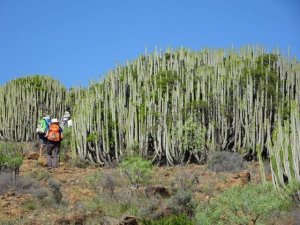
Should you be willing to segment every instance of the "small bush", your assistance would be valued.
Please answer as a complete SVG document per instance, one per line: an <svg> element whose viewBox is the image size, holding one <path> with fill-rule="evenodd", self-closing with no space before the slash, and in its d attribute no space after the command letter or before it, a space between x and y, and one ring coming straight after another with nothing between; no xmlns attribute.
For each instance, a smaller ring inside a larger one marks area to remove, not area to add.
<svg viewBox="0 0 300 225"><path fill-rule="evenodd" d="M176 215L181 214L185 214L192 217L194 214L195 210L197 206L196 202L193 199L192 193L189 191L180 190L176 192L175 195L170 198L168 203L167 205L168 209L170 209L173 215L174 214Z"/></svg>
<svg viewBox="0 0 300 225"><path fill-rule="evenodd" d="M137 189L139 188L141 184L144 184L148 182L151 176L152 170L152 165L151 161L143 159L142 157L136 156L132 156L134 157L129 157L123 161L120 165L121 170L129 179L131 184L135 186L136 190Z"/></svg>
<svg viewBox="0 0 300 225"><path fill-rule="evenodd" d="M211 170L215 172L238 172L244 169L245 168L245 164L243 159L242 156L239 155L235 153L231 153L226 151L222 151L220 152L215 152L209 160L207 165L209 170Z"/></svg>
<svg viewBox="0 0 300 225"><path fill-rule="evenodd" d="M257 224L268 220L271 215L274 216L276 212L279 214L290 209L293 204L289 199L282 196L274 189L271 184L263 186L259 185L248 185L244 187L235 187L225 191L211 200L210 202L199 205L197 210L196 219L198 223L203 225L218 224Z"/></svg>
<svg viewBox="0 0 300 225"><path fill-rule="evenodd" d="M152 221L144 220L143 223L145 225L195 225L195 224L190 218L185 215L174 215L169 217L158 219L160 220Z"/></svg>
<svg viewBox="0 0 300 225"><path fill-rule="evenodd" d="M125 214L133 215L137 213L138 211L137 202L134 202L134 199L126 199L122 196L122 200L120 200L116 198L112 198L107 195L97 195L97 196L90 200L85 202L84 205L87 210L91 212L97 212L100 210L102 211L104 215L116 218L119 218Z"/></svg>
<svg viewBox="0 0 300 225"><path fill-rule="evenodd" d="M28 210L32 211L36 209L37 209L37 205L35 201L30 200L30 201L23 202L22 205L26 210Z"/></svg>
<svg viewBox="0 0 300 225"><path fill-rule="evenodd" d="M154 220L158 219L163 216L162 206L162 202L158 199L154 198L155 199L151 199L141 208L139 213L142 218L146 218L150 220Z"/></svg>
<svg viewBox="0 0 300 225"><path fill-rule="evenodd" d="M50 179L48 182L48 184L52 193L52 196L55 202L55 203L60 204L62 199L62 195L61 190L60 191L61 186L60 182L56 181L57 180Z"/></svg>
<svg viewBox="0 0 300 225"><path fill-rule="evenodd" d="M0 141L0 172L4 170L12 173L13 181L15 184L17 176L19 172L19 169L23 162L23 145L18 143L12 142L6 142Z"/></svg>
<svg viewBox="0 0 300 225"><path fill-rule="evenodd" d="M102 186L104 190L110 191L109 192L111 197L112 197L116 186L115 180L114 179L111 175L107 174L106 174L103 179L101 183Z"/></svg>
<svg viewBox="0 0 300 225"><path fill-rule="evenodd" d="M48 195L48 193L46 189L40 189L38 190L34 193L35 197L39 199L40 200L41 200L45 199Z"/></svg>
<svg viewBox="0 0 300 225"><path fill-rule="evenodd" d="M33 195L37 192L42 189L41 185L34 179L33 178L23 177L20 178L14 183L13 179L9 173L0 173L0 194L2 194L10 190L14 190L17 194L26 193L33 194Z"/></svg>
<svg viewBox="0 0 300 225"><path fill-rule="evenodd" d="M200 175L199 174L185 173L179 173L171 183L172 189L175 192L179 191L177 190L189 191L189 190L193 191L196 189L196 185L200 183L200 178L199 180Z"/></svg>
<svg viewBox="0 0 300 225"><path fill-rule="evenodd" d="M84 182L86 183L87 187L91 188L95 191L99 192L99 189L102 178L103 175L99 172L96 172L91 174L86 177L85 176Z"/></svg>
<svg viewBox="0 0 300 225"><path fill-rule="evenodd" d="M295 181L296 180L289 182L289 183L283 190L285 194L287 194L289 198L293 199L295 202L300 203L300 181Z"/></svg>

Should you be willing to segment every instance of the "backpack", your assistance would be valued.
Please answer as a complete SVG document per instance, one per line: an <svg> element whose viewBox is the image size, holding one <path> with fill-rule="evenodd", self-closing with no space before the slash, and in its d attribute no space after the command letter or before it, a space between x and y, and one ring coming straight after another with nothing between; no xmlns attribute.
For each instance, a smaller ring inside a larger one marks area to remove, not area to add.
<svg viewBox="0 0 300 225"><path fill-rule="evenodd" d="M57 142L61 141L61 133L60 126L57 124L51 124L49 129L48 136L47 135L48 140L53 142Z"/></svg>
<svg viewBox="0 0 300 225"><path fill-rule="evenodd" d="M38 124L36 131L37 133L41 134L46 133L48 126L47 121L46 123L45 119L41 119Z"/></svg>

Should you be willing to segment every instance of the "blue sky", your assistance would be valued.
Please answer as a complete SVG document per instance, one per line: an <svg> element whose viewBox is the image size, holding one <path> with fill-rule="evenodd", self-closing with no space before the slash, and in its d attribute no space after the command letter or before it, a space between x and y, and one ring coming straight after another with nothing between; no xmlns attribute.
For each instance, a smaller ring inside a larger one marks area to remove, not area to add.
<svg viewBox="0 0 300 225"><path fill-rule="evenodd" d="M290 54L300 59L300 1L296 0L183 0L153 0L149 1L137 0L50 0L46 1L36 0L0 0L0 85L18 77L37 74L50 75L68 87L75 86L87 86L90 80L97 80L104 75L117 64L123 64L128 60L133 60L148 49L151 53L156 47L160 49L184 47L194 50L200 50L204 48L228 48L233 46L237 48L251 44L259 44L264 46L269 50L278 47L285 53L290 46Z"/></svg>

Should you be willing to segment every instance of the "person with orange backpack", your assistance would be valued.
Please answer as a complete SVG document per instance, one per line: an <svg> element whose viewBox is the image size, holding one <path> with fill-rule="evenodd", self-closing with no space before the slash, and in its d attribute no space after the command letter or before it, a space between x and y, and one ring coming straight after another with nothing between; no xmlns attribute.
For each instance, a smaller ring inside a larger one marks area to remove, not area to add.
<svg viewBox="0 0 300 225"><path fill-rule="evenodd" d="M61 140L62 142L63 136L62 129L59 125L59 123L58 119L55 118L51 120L51 125L50 123L49 129L46 134L47 140L48 138L47 149L47 163L48 169L57 168L58 164L59 155L60 145Z"/></svg>

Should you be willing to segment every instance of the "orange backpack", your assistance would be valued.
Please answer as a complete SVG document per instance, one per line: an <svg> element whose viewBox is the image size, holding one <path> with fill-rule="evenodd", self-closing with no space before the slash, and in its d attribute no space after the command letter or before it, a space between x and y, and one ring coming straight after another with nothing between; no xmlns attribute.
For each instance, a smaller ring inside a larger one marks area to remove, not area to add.
<svg viewBox="0 0 300 225"><path fill-rule="evenodd" d="M49 141L58 142L61 140L61 136L60 129L59 125L55 124L51 124L49 129L48 138Z"/></svg>

